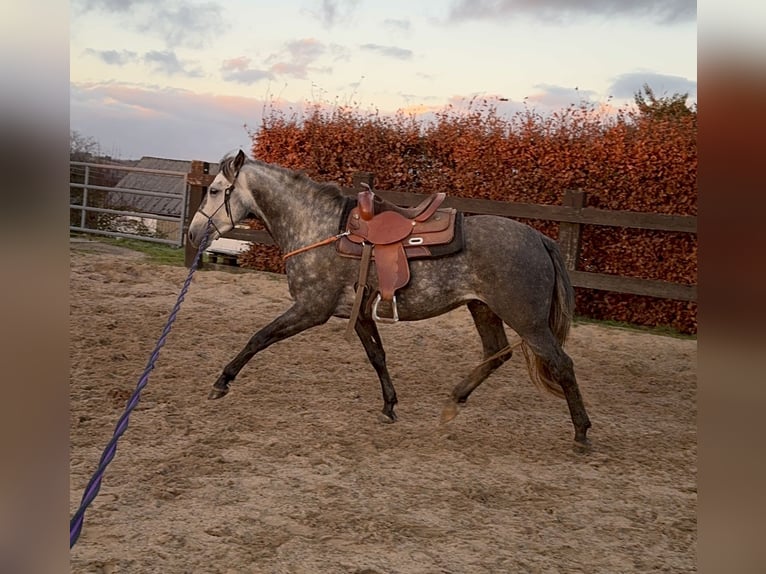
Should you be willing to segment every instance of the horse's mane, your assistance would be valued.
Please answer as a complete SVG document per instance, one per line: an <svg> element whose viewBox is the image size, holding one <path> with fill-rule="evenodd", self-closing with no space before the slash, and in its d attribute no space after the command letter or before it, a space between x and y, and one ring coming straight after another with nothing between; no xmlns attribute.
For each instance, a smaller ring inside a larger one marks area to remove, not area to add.
<svg viewBox="0 0 766 574"><path fill-rule="evenodd" d="M334 196L340 198L344 197L339 186L335 183L331 182L318 182L312 179L303 172L287 168L255 159L246 158L244 166L249 164L263 166L281 173L290 179L322 194ZM231 182L235 176L235 171L233 164L236 157L236 153L228 153L219 161L219 171Z"/></svg>

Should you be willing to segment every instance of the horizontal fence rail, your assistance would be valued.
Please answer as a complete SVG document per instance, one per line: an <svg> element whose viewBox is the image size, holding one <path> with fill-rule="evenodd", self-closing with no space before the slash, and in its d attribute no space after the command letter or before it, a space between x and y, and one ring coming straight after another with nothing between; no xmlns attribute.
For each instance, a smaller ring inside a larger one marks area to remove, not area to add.
<svg viewBox="0 0 766 574"><path fill-rule="evenodd" d="M665 281L581 271L577 269L581 242L581 229L583 225L593 225L697 234L697 216L688 216L600 209L584 207L586 192L579 190L570 190L565 192L562 206L532 204L448 196L443 205L457 209L471 215L496 215L505 217L554 221L560 223L558 242L565 260L573 285L577 287L684 301L697 301L697 286ZM209 173L205 163L194 161L188 177L190 189L188 213L193 214L201 202L207 186L211 183L214 176ZM266 245L275 245L267 231L235 228L222 237ZM385 190L374 190L383 198L403 206L414 206L427 196L423 194ZM372 174L361 172L354 176L354 188L341 190L347 195L355 195L360 189L361 182L372 184ZM187 245L186 251L187 267L194 255L193 246Z"/></svg>
<svg viewBox="0 0 766 574"><path fill-rule="evenodd" d="M132 216L149 219L154 219L162 221L178 221L178 216L167 215L160 215L146 212L134 211L127 212L122 210L118 210L106 208L86 207L80 205L70 204L70 209L76 209L89 212L122 215L128 213Z"/></svg>
<svg viewBox="0 0 766 574"><path fill-rule="evenodd" d="M693 233L697 233L697 217L687 216L600 209L595 208L546 205L455 197L448 197L443 205L471 214L489 214L509 217L594 225ZM375 190L376 194L392 202L405 206L415 205L424 199L427 195L393 191Z"/></svg>
<svg viewBox="0 0 766 574"><path fill-rule="evenodd" d="M70 182L70 188L88 189L92 191L102 191L142 196L178 199L182 198L176 193L149 191L131 188L102 186L76 183Z"/></svg>
<svg viewBox="0 0 766 574"><path fill-rule="evenodd" d="M187 172L85 162L70 162L70 231L115 237L139 239L144 241L168 244L180 247L184 245L184 224L187 218L188 193ZM157 188L173 188L173 191L161 191ZM132 176L132 182L127 187L128 176Z"/></svg>

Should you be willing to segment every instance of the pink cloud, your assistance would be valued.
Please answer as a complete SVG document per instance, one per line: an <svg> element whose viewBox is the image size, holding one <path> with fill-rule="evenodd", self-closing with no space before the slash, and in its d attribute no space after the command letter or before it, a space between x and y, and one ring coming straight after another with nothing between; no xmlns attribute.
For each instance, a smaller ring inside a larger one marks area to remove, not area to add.
<svg viewBox="0 0 766 574"><path fill-rule="evenodd" d="M238 57L226 60L222 64L222 70L235 70L242 71L248 69L250 62L250 58L243 56Z"/></svg>

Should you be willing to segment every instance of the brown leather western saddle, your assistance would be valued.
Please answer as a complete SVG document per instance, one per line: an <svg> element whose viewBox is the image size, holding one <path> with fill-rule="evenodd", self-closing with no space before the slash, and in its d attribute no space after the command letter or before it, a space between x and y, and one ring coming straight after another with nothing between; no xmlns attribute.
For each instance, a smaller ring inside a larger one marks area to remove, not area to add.
<svg viewBox="0 0 766 574"><path fill-rule="evenodd" d="M349 327L353 326L366 288L367 274L370 260L374 261L378 285L377 294L372 305L371 313L374 320L388 323L398 321L396 291L407 285L410 279L409 259L444 256L459 251L463 247L462 224L462 214L453 208L440 208L446 197L446 193L439 193L429 196L419 205L409 208L398 206L376 195L368 188L358 193L356 206L351 209L343 227L347 233L336 243L338 254L361 259L359 280L357 284L356 298ZM381 301L388 303L391 309L391 317L381 317L378 308Z"/></svg>

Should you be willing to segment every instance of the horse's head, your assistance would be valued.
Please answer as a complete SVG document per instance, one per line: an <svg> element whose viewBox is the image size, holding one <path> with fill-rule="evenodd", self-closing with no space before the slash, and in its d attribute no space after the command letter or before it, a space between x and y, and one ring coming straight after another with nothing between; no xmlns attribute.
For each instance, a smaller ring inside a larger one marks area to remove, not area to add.
<svg viewBox="0 0 766 574"><path fill-rule="evenodd" d="M246 177L240 177L240 170L247 160L244 153L241 149L236 156L224 158L220 163L219 172L211 184L198 210L195 214L189 227L188 236L193 245L197 246L204 235L208 222L212 225L210 240L214 240L230 230L249 213L248 200L250 195L245 183Z"/></svg>

